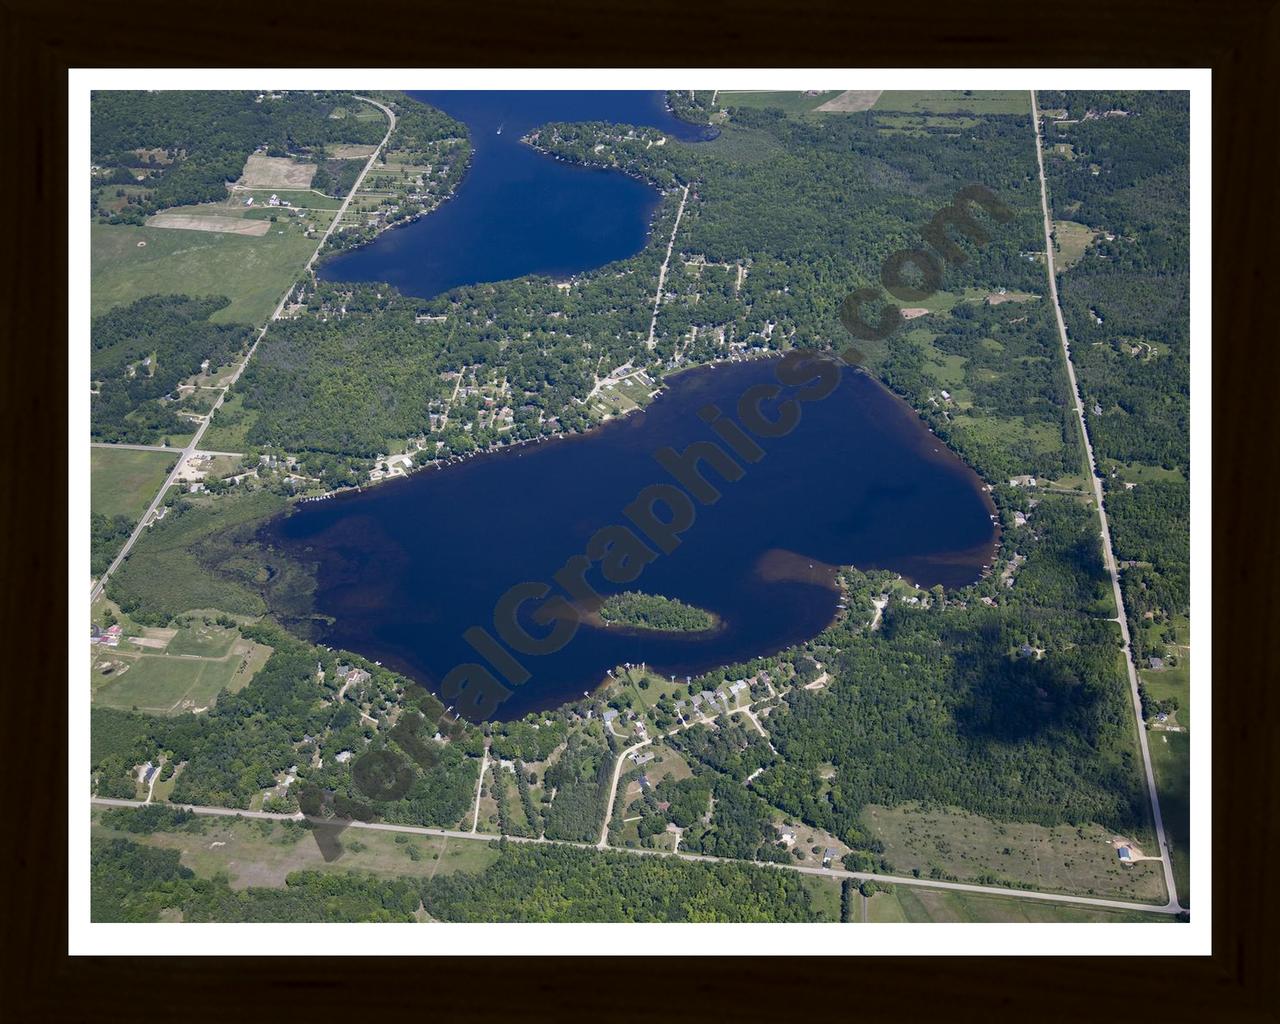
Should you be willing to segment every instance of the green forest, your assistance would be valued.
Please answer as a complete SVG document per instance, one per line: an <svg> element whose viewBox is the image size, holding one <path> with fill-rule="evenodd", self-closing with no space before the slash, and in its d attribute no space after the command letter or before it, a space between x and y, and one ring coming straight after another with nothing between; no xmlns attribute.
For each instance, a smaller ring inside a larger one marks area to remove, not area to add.
<svg viewBox="0 0 1280 1024"><path fill-rule="evenodd" d="M423 900L431 915L447 921L491 921L779 922L822 920L800 875L748 865L695 863L673 859L591 851L564 847L501 842L499 860L479 875L456 874L431 880L423 885Z"/></svg>
<svg viewBox="0 0 1280 1024"><path fill-rule="evenodd" d="M715 624L715 617L710 613L672 598L629 591L607 597L599 609L600 618L607 623L654 631L677 632L697 632L711 629Z"/></svg>
<svg viewBox="0 0 1280 1024"><path fill-rule="evenodd" d="M1060 275L1060 289L1095 448L1103 475L1117 558L1123 562L1122 587L1138 658L1164 653L1162 646L1149 650L1144 620L1165 624L1188 611L1190 602L1189 461L1191 373L1190 354L1189 95L1177 92L1043 93L1041 106L1066 110L1068 117L1047 123L1048 140L1069 143L1072 156L1050 155L1046 166L1055 217L1082 222L1098 234L1087 256Z"/></svg>

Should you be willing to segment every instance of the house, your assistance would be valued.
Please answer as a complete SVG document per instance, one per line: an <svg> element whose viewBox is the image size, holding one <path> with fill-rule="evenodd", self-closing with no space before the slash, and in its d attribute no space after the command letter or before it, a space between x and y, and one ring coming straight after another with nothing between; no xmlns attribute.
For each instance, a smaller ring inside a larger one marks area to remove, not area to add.
<svg viewBox="0 0 1280 1024"><path fill-rule="evenodd" d="M1019 657L1031 657L1036 653L1029 643L1024 643L1019 649Z"/></svg>
<svg viewBox="0 0 1280 1024"><path fill-rule="evenodd" d="M268 201L269 206L276 207L280 206L281 202L278 196L273 193L270 197Z"/></svg>
<svg viewBox="0 0 1280 1024"><path fill-rule="evenodd" d="M1020 475L1009 478L1009 485L1016 487L1020 486L1031 487L1036 487L1036 478L1032 475Z"/></svg>
<svg viewBox="0 0 1280 1024"><path fill-rule="evenodd" d="M642 773L639 777L638 781L642 789L650 789L651 784L647 777L647 775Z"/></svg>
<svg viewBox="0 0 1280 1024"><path fill-rule="evenodd" d="M345 763L351 759L352 755L352 751L348 749L339 752L335 757L335 760L339 763Z"/></svg>
<svg viewBox="0 0 1280 1024"><path fill-rule="evenodd" d="M789 847L794 845L796 841L796 835L794 829L789 827L782 830L780 836L780 840Z"/></svg>
<svg viewBox="0 0 1280 1024"><path fill-rule="evenodd" d="M833 860L838 860L840 855L838 849L829 847L824 850L822 863L824 867L828 867Z"/></svg>
<svg viewBox="0 0 1280 1024"><path fill-rule="evenodd" d="M1164 669L1165 665L1163 658L1154 656L1148 658L1150 670L1160 670Z"/></svg>
<svg viewBox="0 0 1280 1024"><path fill-rule="evenodd" d="M632 758L636 766L641 766L653 760L655 756L652 752L641 753L637 752L632 754Z"/></svg>
<svg viewBox="0 0 1280 1024"><path fill-rule="evenodd" d="M748 684L743 680L739 680L729 685L729 692L732 696L736 697L739 693L748 688Z"/></svg>
<svg viewBox="0 0 1280 1024"><path fill-rule="evenodd" d="M603 720L606 724L612 723L618 716L618 711L611 708L605 711L602 716Z"/></svg>
<svg viewBox="0 0 1280 1024"><path fill-rule="evenodd" d="M1131 848L1127 845L1119 845L1117 849L1118 858L1123 862L1128 864L1133 861Z"/></svg>
<svg viewBox="0 0 1280 1024"><path fill-rule="evenodd" d="M949 392L945 390L941 390L940 394L944 401L951 401L951 396Z"/></svg>

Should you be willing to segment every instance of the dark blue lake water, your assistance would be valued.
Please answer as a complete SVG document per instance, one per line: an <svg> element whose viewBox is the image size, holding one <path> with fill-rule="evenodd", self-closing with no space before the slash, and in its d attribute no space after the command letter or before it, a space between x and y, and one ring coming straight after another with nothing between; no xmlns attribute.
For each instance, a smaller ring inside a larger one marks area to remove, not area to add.
<svg viewBox="0 0 1280 1024"><path fill-rule="evenodd" d="M599 685L608 669L630 660L681 676L772 652L816 636L837 613L834 566L887 567L926 585L960 586L975 579L991 558L996 537L990 501L977 476L938 441L911 409L866 375L845 371L834 394L802 406L802 418L791 434L758 440L765 454L732 483L705 471L723 496L713 504L696 503L696 517L672 552L660 554L627 586L608 583L597 566L586 577L602 595L631 588L680 599L718 614L722 628L706 634L634 634L582 624L567 645L554 653L517 658L531 676L489 714L503 720L562 704ZM647 485L675 480L653 457L665 445L682 452L693 442L717 439L698 412L711 402L732 415L747 388L775 382L775 359L692 370L677 376L648 409L583 435L508 450L302 507L267 526L264 539L319 567L316 611L333 619L317 638L393 666L438 692L451 668L483 660L462 636L473 625L495 634L495 607L508 588L524 582L544 582L560 594L552 576L604 526L628 523L623 511ZM549 630L525 616L520 621L535 635Z"/></svg>
<svg viewBox="0 0 1280 1024"><path fill-rule="evenodd" d="M632 256L642 248L659 195L651 186L620 173L580 167L546 157L520 142L522 136L545 123L599 121L656 127L681 140L700 139L707 129L677 120L666 108L663 92L476 92L442 91L410 93L467 124L474 148L472 164L453 198L429 215L324 264L319 276L331 281L387 281L409 296L431 297L457 286L537 274L565 276Z"/></svg>

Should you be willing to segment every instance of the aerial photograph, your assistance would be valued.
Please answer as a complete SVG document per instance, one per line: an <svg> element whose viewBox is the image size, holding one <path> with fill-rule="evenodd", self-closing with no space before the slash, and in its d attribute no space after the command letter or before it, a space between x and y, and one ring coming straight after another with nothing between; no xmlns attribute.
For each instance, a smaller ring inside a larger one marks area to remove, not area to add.
<svg viewBox="0 0 1280 1024"><path fill-rule="evenodd" d="M89 765L72 776L73 818L88 822L87 857L74 858L92 923L821 923L1192 924L1191 97L1190 91L894 90L295 89L264 72L256 89L95 88L88 101L87 165L72 163L71 216L84 233L86 352L73 353L73 403L88 389L87 479L72 527L90 532L72 652L88 640L88 692L72 673Z"/></svg>

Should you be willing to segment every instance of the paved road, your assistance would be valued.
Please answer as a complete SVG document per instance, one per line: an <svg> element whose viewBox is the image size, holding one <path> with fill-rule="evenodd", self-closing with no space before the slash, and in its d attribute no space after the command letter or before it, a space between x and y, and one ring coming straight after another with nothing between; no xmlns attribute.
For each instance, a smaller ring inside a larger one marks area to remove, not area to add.
<svg viewBox="0 0 1280 1024"><path fill-rule="evenodd" d="M1069 342L1056 286L1051 221L1049 210L1038 104L1033 90L1031 94L1033 126L1039 175L1048 280L1055 318L1083 441L1088 457L1093 494L1099 518L1105 565L1110 576L1120 629L1149 796L1170 905L1177 908L1179 904L1153 771L1138 689L1138 678L1132 651L1131 640L1103 497L1101 482L1088 430L1082 397L1072 362Z"/></svg>
<svg viewBox="0 0 1280 1024"><path fill-rule="evenodd" d="M181 449L165 449L179 452L178 460L117 556L91 589L91 603L101 595L107 581L123 562L161 504L170 487L176 482L186 462L197 449L199 442L224 400L229 389L240 377L272 323L279 318L286 302L297 284L296 279L281 297L270 318L259 331L253 343L209 412L201 419L200 424L188 445ZM394 130L396 118L390 109L374 100L356 96L379 108L389 118L389 127L382 141L369 158L304 268L301 276L305 277L340 221L355 194Z"/></svg>
<svg viewBox="0 0 1280 1024"><path fill-rule="evenodd" d="M1061 903L1158 914L1177 914L1182 908L1172 904L1161 906L1093 897L1075 896L919 878L847 871L843 869L815 867L744 860L630 847L615 847L607 852L643 856L672 857L690 861L738 864L751 863L759 867L793 871L805 874L843 879L847 878L987 895L1007 896L1052 903ZM505 836L457 830L376 822L348 821L343 823L350 828L487 842L503 838L510 843L542 843L594 850L599 848L592 844L534 837ZM169 804L171 806L203 815L273 820L304 820L302 813L285 814L204 806ZM107 798L92 798L94 805L118 807L142 807L142 801ZM338 823L333 819L315 819L331 825Z"/></svg>

